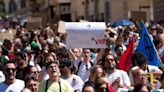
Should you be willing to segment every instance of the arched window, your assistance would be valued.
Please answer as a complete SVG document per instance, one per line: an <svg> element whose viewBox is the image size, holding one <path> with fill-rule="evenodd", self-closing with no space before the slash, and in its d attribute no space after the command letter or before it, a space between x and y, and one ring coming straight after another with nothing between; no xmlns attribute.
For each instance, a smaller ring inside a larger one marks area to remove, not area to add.
<svg viewBox="0 0 164 92"><path fill-rule="evenodd" d="M9 13L12 13L17 11L17 6L15 1L14 0L10 0L9 5Z"/></svg>
<svg viewBox="0 0 164 92"><path fill-rule="evenodd" d="M21 8L27 7L26 6L26 1L28 0L21 0Z"/></svg>

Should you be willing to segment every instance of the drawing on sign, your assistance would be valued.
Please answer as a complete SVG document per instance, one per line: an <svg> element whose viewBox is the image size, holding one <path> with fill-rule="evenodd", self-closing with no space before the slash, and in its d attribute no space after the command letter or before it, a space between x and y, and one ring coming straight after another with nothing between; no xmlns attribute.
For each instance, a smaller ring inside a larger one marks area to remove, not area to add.
<svg viewBox="0 0 164 92"><path fill-rule="evenodd" d="M104 44L105 43L105 39L95 39L93 36L91 39L93 42L94 40L96 44Z"/></svg>
<svg viewBox="0 0 164 92"><path fill-rule="evenodd" d="M92 26L89 24L86 26L89 28Z"/></svg>

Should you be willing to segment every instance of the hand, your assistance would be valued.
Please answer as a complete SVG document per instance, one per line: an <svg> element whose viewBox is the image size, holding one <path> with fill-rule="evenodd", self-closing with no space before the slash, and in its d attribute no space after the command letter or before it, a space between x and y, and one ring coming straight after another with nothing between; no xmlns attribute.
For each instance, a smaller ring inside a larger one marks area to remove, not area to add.
<svg viewBox="0 0 164 92"><path fill-rule="evenodd" d="M111 84L114 85L120 86L120 77L119 77Z"/></svg>

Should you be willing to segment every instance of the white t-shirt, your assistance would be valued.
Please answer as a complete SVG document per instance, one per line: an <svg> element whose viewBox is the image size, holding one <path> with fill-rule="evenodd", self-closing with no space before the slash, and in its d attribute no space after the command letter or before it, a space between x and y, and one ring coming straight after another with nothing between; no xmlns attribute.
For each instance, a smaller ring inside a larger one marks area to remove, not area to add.
<svg viewBox="0 0 164 92"><path fill-rule="evenodd" d="M62 78L66 80L67 80L69 84L73 87L74 90L78 90L82 91L82 90L84 83L82 79L78 76L74 74L72 74L68 79Z"/></svg>
<svg viewBox="0 0 164 92"><path fill-rule="evenodd" d="M5 76L1 70L0 72L0 83L4 81L5 80Z"/></svg>
<svg viewBox="0 0 164 92"><path fill-rule="evenodd" d="M49 79L49 75L46 70L46 68L47 67L43 66L40 73L41 75L39 76L42 76L42 80L40 81L44 81Z"/></svg>
<svg viewBox="0 0 164 92"><path fill-rule="evenodd" d="M130 85L130 80L128 75L125 71L116 69L115 72L114 72L109 75L108 74L108 79L110 83L113 83L119 76L120 80L120 85L123 86L123 85L130 86L131 84ZM117 86L113 86L116 91L118 88Z"/></svg>
<svg viewBox="0 0 164 92"><path fill-rule="evenodd" d="M95 64L95 60L91 61L87 63L86 63L83 61L78 60L74 62L74 65L78 71L77 75L80 77L81 77L81 78L84 82L88 81L89 76L90 72L90 70L92 66L90 62L92 62L92 64ZM81 63L79 67L79 68L78 70L78 65L80 61Z"/></svg>
<svg viewBox="0 0 164 92"><path fill-rule="evenodd" d="M17 79L16 79L15 83L8 85L2 82L1 84L0 82L0 92L21 92L21 91L25 86L25 85L24 81Z"/></svg>

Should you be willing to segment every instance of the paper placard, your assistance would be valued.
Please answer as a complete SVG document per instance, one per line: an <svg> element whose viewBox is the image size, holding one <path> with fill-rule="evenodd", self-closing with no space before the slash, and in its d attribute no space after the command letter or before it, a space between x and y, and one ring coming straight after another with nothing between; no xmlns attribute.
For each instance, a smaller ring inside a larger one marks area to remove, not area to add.
<svg viewBox="0 0 164 92"><path fill-rule="evenodd" d="M105 22L67 22L66 25L66 30L67 34L66 41L66 47L69 48L106 48L104 33L106 28Z"/></svg>

